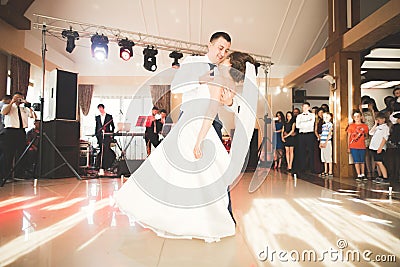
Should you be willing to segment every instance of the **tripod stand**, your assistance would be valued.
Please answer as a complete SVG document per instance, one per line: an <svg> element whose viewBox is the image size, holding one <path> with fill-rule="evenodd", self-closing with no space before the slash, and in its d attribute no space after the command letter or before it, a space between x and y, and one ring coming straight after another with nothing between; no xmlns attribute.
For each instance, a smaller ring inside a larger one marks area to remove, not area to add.
<svg viewBox="0 0 400 267"><path fill-rule="evenodd" d="M272 145L273 144L271 140L268 136L268 124L271 124L271 120L272 119L268 118L268 114L264 116L264 135L261 143L258 149L258 158L259 166L267 168L271 166L272 161L271 161L267 159L271 157L268 157L268 149L267 145L270 144ZM261 160L261 156L263 155L264 160L262 162Z"/></svg>
<svg viewBox="0 0 400 267"><path fill-rule="evenodd" d="M42 174L43 144L43 138L46 138L47 141L60 157L64 163L43 175L46 176L56 170L65 165L69 168L78 180L83 180L80 176L69 163L43 130L43 122L44 100L45 82L46 60L45 62L46 54L46 25L42 25L42 88L40 100L40 122L39 145L38 172L38 176L34 172L34 180L35 178L34 186L36 186L36 180L41 178ZM0 186L3 187L14 171L20 163L38 137L36 136L25 149L21 156L18 159L8 174L3 180Z"/></svg>
<svg viewBox="0 0 400 267"><path fill-rule="evenodd" d="M269 144L273 145L271 140L268 136L268 124L271 124L272 122L271 118L268 118L268 106L266 106L266 112L263 119L264 123L264 127L263 138L261 143L258 149L258 158L259 166L267 168L271 166L272 161L268 159L268 149L267 145ZM265 96L269 95L268 94L268 74L270 65L264 65L265 80ZM264 160L260 162L261 156L263 156Z"/></svg>

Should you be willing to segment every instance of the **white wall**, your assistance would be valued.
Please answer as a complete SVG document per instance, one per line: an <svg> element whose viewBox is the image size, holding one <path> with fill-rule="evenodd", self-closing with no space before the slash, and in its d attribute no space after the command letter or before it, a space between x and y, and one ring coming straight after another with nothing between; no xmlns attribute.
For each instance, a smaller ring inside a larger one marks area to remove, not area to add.
<svg viewBox="0 0 400 267"><path fill-rule="evenodd" d="M270 100L271 106L271 117L275 117L276 112L281 111L285 114L287 111L291 111L292 109L292 89L284 88L282 88L279 86L275 87L271 87L268 91L271 101Z"/></svg>
<svg viewBox="0 0 400 267"><path fill-rule="evenodd" d="M309 96L322 96L329 97L330 89L330 84L325 80L321 78L318 78L304 84L304 88L306 91L306 95ZM329 104L329 100L306 100L310 103L311 107L316 106L320 106L323 104Z"/></svg>

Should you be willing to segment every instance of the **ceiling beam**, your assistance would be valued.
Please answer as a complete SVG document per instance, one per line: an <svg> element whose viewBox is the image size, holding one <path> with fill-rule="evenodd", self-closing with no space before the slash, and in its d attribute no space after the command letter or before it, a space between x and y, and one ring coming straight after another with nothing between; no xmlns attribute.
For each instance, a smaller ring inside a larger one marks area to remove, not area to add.
<svg viewBox="0 0 400 267"><path fill-rule="evenodd" d="M287 75L283 80L284 86L287 87L293 87L300 86L306 82L314 78L320 74L328 69L328 62L326 56L326 50L325 48L304 63L294 71Z"/></svg>
<svg viewBox="0 0 400 267"><path fill-rule="evenodd" d="M359 52L374 46L381 40L388 36L396 33L399 31L400 19L400 0L391 0L344 34L342 46L344 51L355 52Z"/></svg>

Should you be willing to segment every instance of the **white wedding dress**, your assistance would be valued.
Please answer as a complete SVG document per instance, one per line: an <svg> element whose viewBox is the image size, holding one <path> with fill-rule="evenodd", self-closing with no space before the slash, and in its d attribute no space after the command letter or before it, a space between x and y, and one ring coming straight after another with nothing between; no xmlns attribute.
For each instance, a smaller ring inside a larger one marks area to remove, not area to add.
<svg viewBox="0 0 400 267"><path fill-rule="evenodd" d="M191 110L185 110L178 122L168 135L133 174L115 195L115 200L120 210L144 227L152 230L160 237L189 239L194 238L202 239L208 242L218 241L224 237L235 235L235 224L227 208L228 204L227 188L240 173L255 124L254 110L256 110L257 98L254 102L254 94L248 93L253 98L252 103L241 106L240 112L235 120L243 125L242 136L240 131L235 132L235 138L242 139L237 141L233 140L231 154L228 154L212 126L207 134L202 149L203 157L197 161L194 157L193 151L209 102L209 92L200 87L190 93L196 97ZM250 65L251 75L251 82L255 82L255 73L254 66ZM246 95L246 90L244 85L243 95ZM243 98L237 101L243 104ZM232 157L239 157L233 162Z"/></svg>

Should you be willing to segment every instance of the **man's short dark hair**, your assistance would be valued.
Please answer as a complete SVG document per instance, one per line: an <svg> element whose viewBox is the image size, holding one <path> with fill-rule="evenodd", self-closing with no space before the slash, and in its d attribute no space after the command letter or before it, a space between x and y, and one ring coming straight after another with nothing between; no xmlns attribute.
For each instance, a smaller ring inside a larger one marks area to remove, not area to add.
<svg viewBox="0 0 400 267"><path fill-rule="evenodd" d="M102 107L104 109L105 108L104 104L100 104L96 107L98 108Z"/></svg>
<svg viewBox="0 0 400 267"><path fill-rule="evenodd" d="M310 108L310 103L308 102L304 102L303 105L308 105Z"/></svg>
<svg viewBox="0 0 400 267"><path fill-rule="evenodd" d="M11 100L12 98L12 96L10 95L4 95L2 98L2 100Z"/></svg>
<svg viewBox="0 0 400 267"><path fill-rule="evenodd" d="M153 106L152 110L158 110L160 109L156 106Z"/></svg>
<svg viewBox="0 0 400 267"><path fill-rule="evenodd" d="M160 113L164 113L167 114L167 111L165 109L161 109L160 112Z"/></svg>
<svg viewBox="0 0 400 267"><path fill-rule="evenodd" d="M231 43L231 38L228 33L224 32L215 32L210 38L210 42L214 42L212 41L216 40L221 37L227 41L227 42Z"/></svg>
<svg viewBox="0 0 400 267"><path fill-rule="evenodd" d="M23 97L23 93L21 92L15 92L14 91L13 96L18 95L22 95Z"/></svg>

